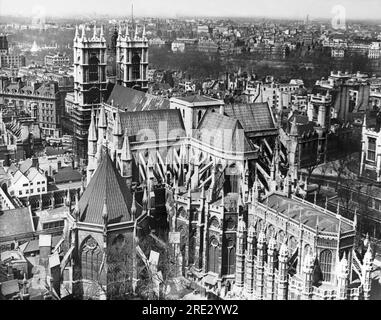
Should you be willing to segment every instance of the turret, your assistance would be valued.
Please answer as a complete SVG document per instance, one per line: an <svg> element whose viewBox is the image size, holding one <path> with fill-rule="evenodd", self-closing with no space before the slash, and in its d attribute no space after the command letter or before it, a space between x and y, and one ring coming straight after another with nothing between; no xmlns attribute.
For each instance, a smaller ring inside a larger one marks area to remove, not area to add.
<svg viewBox="0 0 381 320"><path fill-rule="evenodd" d="M265 269L264 271L265 266L266 242L266 235L264 230L262 229L259 234L258 238L257 247L257 251L256 272L256 297L259 301L264 299L264 277Z"/></svg>
<svg viewBox="0 0 381 320"><path fill-rule="evenodd" d="M126 130L124 134L124 138L121 153L122 170L121 174L126 180L127 185L131 186L132 182L132 158L133 160L132 154L130 148L130 144L128 135L127 130Z"/></svg>
<svg viewBox="0 0 381 320"><path fill-rule="evenodd" d="M123 135L122 127L119 110L118 110L115 117L113 129L114 147L115 150L120 149L122 143L122 139Z"/></svg>
<svg viewBox="0 0 381 320"><path fill-rule="evenodd" d="M287 238L285 238L285 240L282 244L279 253L278 282L278 285L277 300L287 300L288 296L288 264L287 266L289 256L289 252L287 244Z"/></svg>
<svg viewBox="0 0 381 320"><path fill-rule="evenodd" d="M348 296L349 273L349 266L347 258L345 252L342 259L338 265L337 276L338 286L337 295L337 299L340 300L347 300Z"/></svg>
<svg viewBox="0 0 381 320"><path fill-rule="evenodd" d="M305 257L303 266L302 270L303 278L303 290L302 294L303 296L303 300L309 300L312 298L313 282L313 275L315 259L312 253L313 252L307 252L306 256Z"/></svg>
<svg viewBox="0 0 381 320"><path fill-rule="evenodd" d="M237 232L237 242L236 263L236 276L235 287L239 294L240 293L241 293L244 286L244 271L245 249L245 240L246 226L245 222L241 219L238 221Z"/></svg>
<svg viewBox="0 0 381 320"><path fill-rule="evenodd" d="M81 39L82 41L86 41L87 40L86 35L86 26L84 25L82 25L82 30Z"/></svg>
<svg viewBox="0 0 381 320"><path fill-rule="evenodd" d="M145 185L144 189L143 200L142 199L143 207L143 211L147 212L148 206L148 201L147 188Z"/></svg>
<svg viewBox="0 0 381 320"><path fill-rule="evenodd" d="M92 110L91 115L91 122L89 127L88 140L88 156L87 177L87 183L89 183L91 178L93 174L96 169L97 163L97 137L95 123L95 117L94 110Z"/></svg>
<svg viewBox="0 0 381 320"><path fill-rule="evenodd" d="M275 257L276 245L277 245L275 237L272 235L269 242L268 246L267 255L267 268L266 287L267 285L266 292L266 299L269 300L274 300L275 296Z"/></svg>
<svg viewBox="0 0 381 320"><path fill-rule="evenodd" d="M100 32L100 37L101 41L105 41L104 34L104 30L103 25L101 25Z"/></svg>
<svg viewBox="0 0 381 320"><path fill-rule="evenodd" d="M364 295L364 300L368 300L370 299L370 295L372 280L371 274L372 270L373 261L373 257L370 244L369 242L368 247L368 248L364 256L362 270L363 282L362 280L363 285Z"/></svg>
<svg viewBox="0 0 381 320"><path fill-rule="evenodd" d="M76 25L75 32L74 41L77 41L79 37L79 30L78 25Z"/></svg>
<svg viewBox="0 0 381 320"><path fill-rule="evenodd" d="M97 37L97 31L96 24L94 24L93 31L93 38L91 38L95 40Z"/></svg>
<svg viewBox="0 0 381 320"><path fill-rule="evenodd" d="M248 230L247 244L246 261L246 273L245 271L246 279L245 283L246 287L246 293L249 297L250 298L254 292L254 279L255 257L255 227L251 224Z"/></svg>

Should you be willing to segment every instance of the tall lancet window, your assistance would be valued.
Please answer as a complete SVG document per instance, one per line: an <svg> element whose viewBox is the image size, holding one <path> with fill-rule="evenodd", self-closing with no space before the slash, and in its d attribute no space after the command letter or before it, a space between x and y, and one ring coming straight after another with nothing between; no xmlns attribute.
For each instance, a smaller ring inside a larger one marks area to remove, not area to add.
<svg viewBox="0 0 381 320"><path fill-rule="evenodd" d="M132 80L135 80L140 79L140 63L141 59L138 53L136 53L136 51L132 57Z"/></svg>
<svg viewBox="0 0 381 320"><path fill-rule="evenodd" d="M94 238L90 236L84 242L81 249L81 262L82 278L88 280L99 281L99 274L100 268L102 261L102 252L98 244Z"/></svg>
<svg viewBox="0 0 381 320"><path fill-rule="evenodd" d="M217 239L213 237L210 241L209 244L209 250L208 269L209 271L215 273L219 273L218 268L218 261L220 253L219 247L219 243Z"/></svg>
<svg viewBox="0 0 381 320"><path fill-rule="evenodd" d="M325 250L321 252L320 257L320 265L323 276L323 281L331 282L332 264L332 252L329 250Z"/></svg>
<svg viewBox="0 0 381 320"><path fill-rule="evenodd" d="M90 55L89 62L89 80L90 82L99 80L99 72L98 68L99 64L99 60L94 52Z"/></svg>

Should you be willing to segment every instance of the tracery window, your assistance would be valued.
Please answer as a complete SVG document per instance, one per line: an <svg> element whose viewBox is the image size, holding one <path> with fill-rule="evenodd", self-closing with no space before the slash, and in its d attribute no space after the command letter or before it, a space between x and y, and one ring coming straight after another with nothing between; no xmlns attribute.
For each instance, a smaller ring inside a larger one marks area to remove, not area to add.
<svg viewBox="0 0 381 320"><path fill-rule="evenodd" d="M98 70L99 61L96 55L97 54L91 54L90 58L89 59L89 81L98 81L99 77Z"/></svg>
<svg viewBox="0 0 381 320"><path fill-rule="evenodd" d="M218 268L219 248L219 244L218 240L214 237L210 239L209 246L209 253L208 266L208 270L215 273L219 273Z"/></svg>
<svg viewBox="0 0 381 320"><path fill-rule="evenodd" d="M100 247L94 238L90 236L84 242L82 246L81 255L81 261L82 277L88 280L99 281L99 274L100 268L102 261L102 252Z"/></svg>
<svg viewBox="0 0 381 320"><path fill-rule="evenodd" d="M321 252L320 257L320 265L323 276L323 281L331 282L332 262L332 252L329 250L325 250Z"/></svg>
<svg viewBox="0 0 381 320"><path fill-rule="evenodd" d="M132 80L136 80L140 79L140 61L141 61L140 57L138 53L135 53L132 57Z"/></svg>

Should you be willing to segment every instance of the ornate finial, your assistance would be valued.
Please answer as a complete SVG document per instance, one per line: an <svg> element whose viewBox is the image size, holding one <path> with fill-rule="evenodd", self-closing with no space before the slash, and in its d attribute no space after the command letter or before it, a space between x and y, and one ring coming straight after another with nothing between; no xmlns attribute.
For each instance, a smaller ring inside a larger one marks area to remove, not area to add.
<svg viewBox="0 0 381 320"><path fill-rule="evenodd" d="M96 24L94 24L93 33L93 38L94 40L97 36L97 29Z"/></svg>
<svg viewBox="0 0 381 320"><path fill-rule="evenodd" d="M101 39L104 38L104 30L103 25L101 25L100 32L100 37Z"/></svg>
<svg viewBox="0 0 381 320"><path fill-rule="evenodd" d="M81 38L84 39L86 38L86 26L84 25L82 25L82 31Z"/></svg>
<svg viewBox="0 0 381 320"><path fill-rule="evenodd" d="M138 39L138 25L136 25L135 30L135 32L134 39Z"/></svg>
<svg viewBox="0 0 381 320"><path fill-rule="evenodd" d="M126 28L125 36L128 40L130 38L129 29L129 27L127 23Z"/></svg>
<svg viewBox="0 0 381 320"><path fill-rule="evenodd" d="M131 211L132 219L134 220L136 216L137 209L136 204L135 192L134 191L132 200Z"/></svg>
<svg viewBox="0 0 381 320"><path fill-rule="evenodd" d="M371 247L370 242L369 242L366 253L365 252L364 259L364 265L372 265L373 257L372 251Z"/></svg>
<svg viewBox="0 0 381 320"><path fill-rule="evenodd" d="M78 39L79 35L79 30L78 25L76 25L75 30L75 37L74 38L75 40Z"/></svg>
<svg viewBox="0 0 381 320"><path fill-rule="evenodd" d="M148 203L147 187L148 186L144 186L144 191L143 198L142 202L143 200L143 205L146 207Z"/></svg>

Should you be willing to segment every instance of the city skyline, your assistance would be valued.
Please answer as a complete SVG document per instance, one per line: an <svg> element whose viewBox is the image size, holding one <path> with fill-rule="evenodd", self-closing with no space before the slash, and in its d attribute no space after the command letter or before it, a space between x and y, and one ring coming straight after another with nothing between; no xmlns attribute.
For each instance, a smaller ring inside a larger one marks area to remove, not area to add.
<svg viewBox="0 0 381 320"><path fill-rule="evenodd" d="M209 1L193 0L191 6L183 1L167 0L160 1L148 0L143 2L133 1L111 0L104 2L98 2L94 7L94 2L89 0L78 2L69 0L64 3L55 3L45 0L33 1L19 0L15 2L8 0L0 0L0 15L43 16L57 16L80 15L90 18L102 15L127 16L131 15L131 8L134 4L134 15L139 16L155 16L166 17L189 16L212 17L258 17L304 19L308 14L311 19L334 17L337 13L337 5L345 8L347 19L355 19L374 20L379 19L381 4L378 0L366 0L362 1L344 0L340 2L333 0L325 0L318 2L314 0L291 0L286 3L278 0L270 0L263 2L248 0L238 0L233 3L226 1Z"/></svg>

